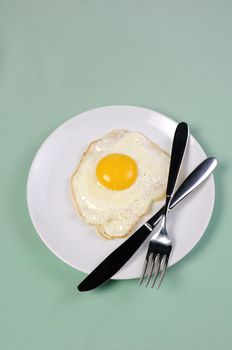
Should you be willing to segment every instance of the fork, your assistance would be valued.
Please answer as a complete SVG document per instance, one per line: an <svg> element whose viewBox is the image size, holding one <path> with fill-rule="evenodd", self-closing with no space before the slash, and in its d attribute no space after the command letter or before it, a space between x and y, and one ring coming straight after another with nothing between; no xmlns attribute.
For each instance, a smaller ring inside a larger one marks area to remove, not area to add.
<svg viewBox="0 0 232 350"><path fill-rule="evenodd" d="M185 122L180 122L177 126L174 136L172 147L171 157L169 171L166 194L166 201L164 207L161 222L161 226L157 232L157 229L153 229L154 233L149 243L147 252L142 271L139 285L141 285L146 275L147 277L146 287L148 286L153 274L153 280L150 286L153 288L156 282L157 278L160 272L160 277L157 289L159 288L162 282L167 268L170 255L172 251L172 241L169 236L167 231L166 224L166 220L170 205L174 192L175 187L187 145L189 134L188 126Z"/></svg>

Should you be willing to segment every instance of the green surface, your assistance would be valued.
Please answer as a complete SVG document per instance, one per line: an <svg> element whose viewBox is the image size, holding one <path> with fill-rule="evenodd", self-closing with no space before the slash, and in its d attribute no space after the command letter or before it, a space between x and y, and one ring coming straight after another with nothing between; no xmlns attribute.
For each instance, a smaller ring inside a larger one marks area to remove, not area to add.
<svg viewBox="0 0 232 350"><path fill-rule="evenodd" d="M231 251L232 247L231 220L231 148L232 104L231 100L232 82L232 1L171 1L84 1L56 0L50 1L0 0L0 101L1 135L0 139L1 183L0 208L1 213L0 272L0 350L7 350L74 350L110 349L114 350L185 349L231 350L232 344ZM159 291L138 287L137 280L113 282L98 290L85 294L77 293L76 286L85 275L66 265L52 254L40 240L31 223L26 204L26 181L30 165L36 151L44 139L60 124L78 113L99 106L113 104L137 105L157 110L179 121L184 120L188 122L194 135L202 145L208 155L215 155L220 163L215 173L216 189L216 204L212 219L205 235L195 249L182 261L168 271L165 282Z"/></svg>

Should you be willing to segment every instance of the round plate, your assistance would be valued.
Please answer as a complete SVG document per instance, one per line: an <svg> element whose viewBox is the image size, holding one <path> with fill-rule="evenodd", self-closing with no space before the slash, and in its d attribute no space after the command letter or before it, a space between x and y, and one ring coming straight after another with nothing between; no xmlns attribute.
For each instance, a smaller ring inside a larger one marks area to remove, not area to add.
<svg viewBox="0 0 232 350"><path fill-rule="evenodd" d="M169 118L154 111L138 107L128 106L108 106L87 111L69 120L55 130L41 146L35 157L30 170L27 187L27 197L29 212L33 223L40 237L50 250L65 262L78 270L89 273L111 252L122 243L125 239L106 240L97 234L94 228L84 223L77 215L72 203L70 191L70 178L87 146L94 140L102 137L114 129L122 129L135 130L145 134L149 138L170 154L172 140L177 123ZM215 191L213 175L204 184L170 212L168 219L168 229L172 236L174 244L173 252L170 259L169 266L183 258L196 244L203 234L208 224L213 210ZM191 135L181 172L179 182L183 180L206 156L198 142ZM144 260L148 243L147 240L131 259L113 278L119 279L139 278ZM154 212L160 208L163 202L155 204Z"/></svg>

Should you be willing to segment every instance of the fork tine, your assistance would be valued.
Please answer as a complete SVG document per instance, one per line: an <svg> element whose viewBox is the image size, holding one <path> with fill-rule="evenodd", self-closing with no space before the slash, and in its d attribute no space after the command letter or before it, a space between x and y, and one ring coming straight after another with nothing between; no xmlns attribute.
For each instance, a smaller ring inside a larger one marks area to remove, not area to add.
<svg viewBox="0 0 232 350"><path fill-rule="evenodd" d="M139 283L139 286L142 284L145 276L146 268L147 270L148 261L148 257L146 257L144 262L142 271Z"/></svg>
<svg viewBox="0 0 232 350"><path fill-rule="evenodd" d="M167 255L164 255L161 262L161 270L162 270L158 286L157 287L158 290L163 280L167 267L168 258Z"/></svg>
<svg viewBox="0 0 232 350"><path fill-rule="evenodd" d="M141 285L146 275L148 275L149 268L151 265L151 261L153 252L152 254L152 252L148 255L147 253L147 256L146 256L142 272L140 280L140 282L139 286Z"/></svg>
<svg viewBox="0 0 232 350"><path fill-rule="evenodd" d="M147 268L145 272L145 276L146 274L148 278L149 278L150 273L151 275L152 267L153 253L151 252L149 255L148 261ZM147 283L146 286L147 288Z"/></svg>
<svg viewBox="0 0 232 350"><path fill-rule="evenodd" d="M147 287L150 281L153 271L155 262L154 255L152 252L149 257L149 258L151 257L150 261L151 259L150 267L151 265L150 269L150 273L149 273L147 281L146 286Z"/></svg>
<svg viewBox="0 0 232 350"><path fill-rule="evenodd" d="M154 272L154 278L151 288L153 288L157 279L160 267L160 254L157 254L155 259Z"/></svg>

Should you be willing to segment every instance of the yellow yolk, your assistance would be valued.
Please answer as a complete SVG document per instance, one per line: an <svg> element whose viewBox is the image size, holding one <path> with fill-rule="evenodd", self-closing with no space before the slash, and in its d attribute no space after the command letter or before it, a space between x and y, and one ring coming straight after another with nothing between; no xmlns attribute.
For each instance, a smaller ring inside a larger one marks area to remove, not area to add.
<svg viewBox="0 0 232 350"><path fill-rule="evenodd" d="M109 154L100 160L97 165L96 170L96 175L99 183L105 187L112 190L123 190L130 187L135 181L137 177L137 167L136 163L133 159L126 155L122 154Z"/></svg>

